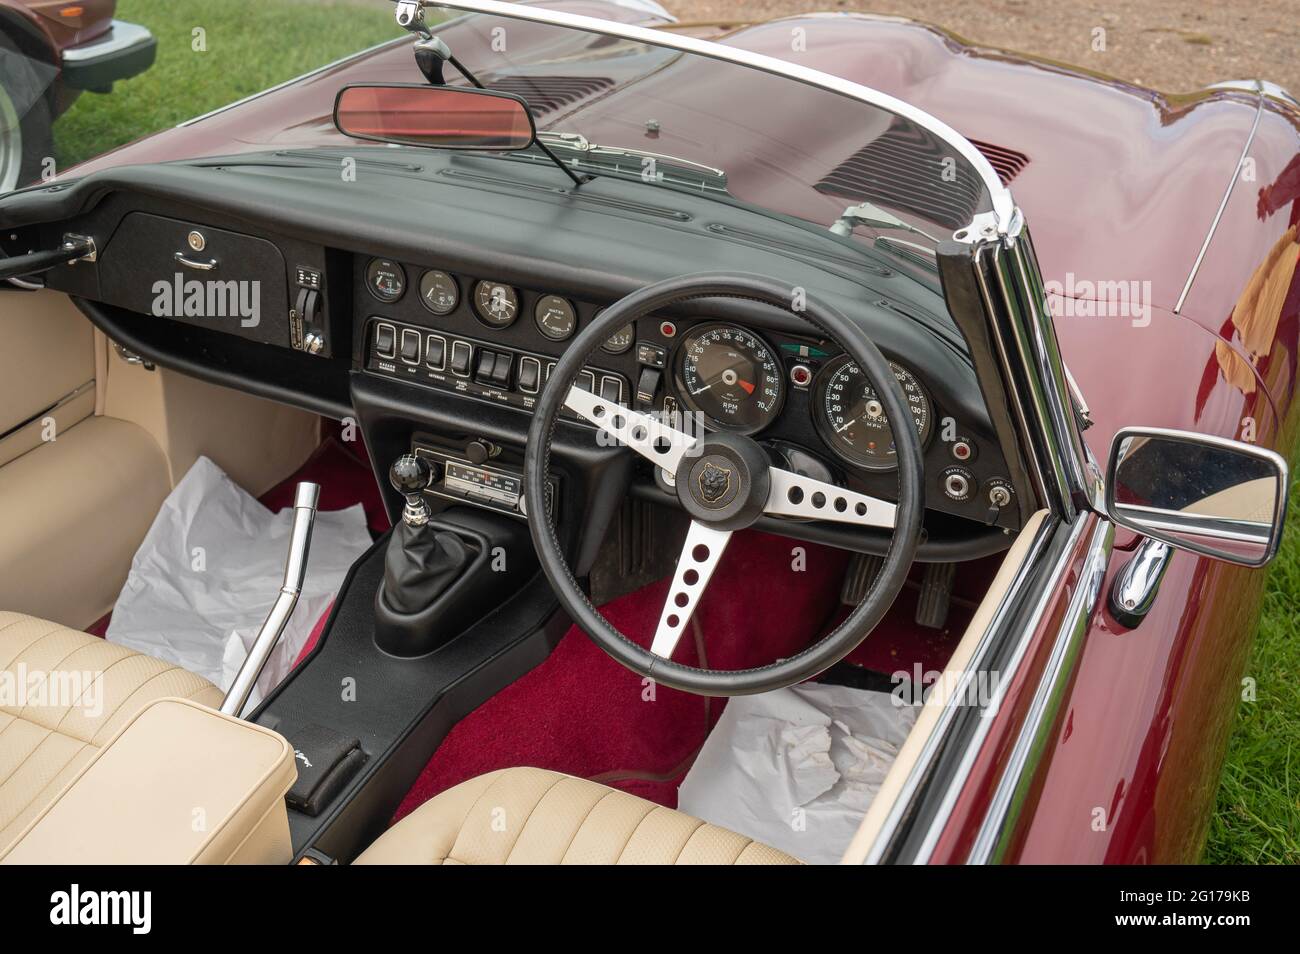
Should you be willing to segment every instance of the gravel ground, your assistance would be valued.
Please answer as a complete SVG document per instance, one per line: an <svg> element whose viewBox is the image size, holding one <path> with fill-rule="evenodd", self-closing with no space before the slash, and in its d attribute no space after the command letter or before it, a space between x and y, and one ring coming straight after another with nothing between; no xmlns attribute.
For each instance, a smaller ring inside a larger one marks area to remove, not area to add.
<svg viewBox="0 0 1300 954"><path fill-rule="evenodd" d="M805 12L856 11L903 16L941 26L973 43L1017 51L1069 63L1169 92L1187 92L1227 79L1265 79L1278 83L1300 97L1300 3L1295 0L1222 0L1218 4L1180 2L1176 0L1121 0L1107 4L1078 0L993 0L979 3L938 0L911 0L908 4L864 2L860 0L660 0L682 21L758 21ZM1094 51L1094 30L1104 29L1105 51Z"/></svg>

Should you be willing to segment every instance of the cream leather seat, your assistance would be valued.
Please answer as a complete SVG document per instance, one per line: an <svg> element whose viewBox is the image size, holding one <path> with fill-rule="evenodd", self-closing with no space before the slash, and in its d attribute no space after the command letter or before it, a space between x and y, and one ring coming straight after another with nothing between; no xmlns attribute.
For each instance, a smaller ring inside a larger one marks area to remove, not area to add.
<svg viewBox="0 0 1300 954"><path fill-rule="evenodd" d="M536 768L514 768L483 775L439 794L389 830L356 860L361 864L798 864L794 858L751 839L594 782ZM218 709L223 693L205 679L167 663L58 624L22 614L0 611L0 855L116 732L150 702L176 696ZM65 691L52 700L48 694L61 685Z"/></svg>
<svg viewBox="0 0 1300 954"><path fill-rule="evenodd" d="M594 782L536 768L512 768L481 775L439 794L387 831L356 860L358 864L800 864L793 857L728 830Z"/></svg>
<svg viewBox="0 0 1300 954"><path fill-rule="evenodd" d="M216 708L222 703L222 692L205 679L167 663L58 624L16 613L0 611L0 853L120 727L148 703L166 697L182 697ZM59 686L83 688L72 704L50 705L44 701L69 702L57 692Z"/></svg>

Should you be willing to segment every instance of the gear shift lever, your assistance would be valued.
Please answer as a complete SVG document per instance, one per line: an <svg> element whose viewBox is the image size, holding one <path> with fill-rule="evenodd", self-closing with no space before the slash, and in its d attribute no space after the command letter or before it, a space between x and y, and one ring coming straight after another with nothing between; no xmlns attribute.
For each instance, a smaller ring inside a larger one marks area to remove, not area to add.
<svg viewBox="0 0 1300 954"><path fill-rule="evenodd" d="M406 498L406 504L402 515L403 523L410 527L422 527L427 524L430 514L429 508L422 495L436 479L437 475L433 465L419 456L412 454L407 454L398 458L390 467L389 477L391 485Z"/></svg>
<svg viewBox="0 0 1300 954"><path fill-rule="evenodd" d="M439 619L437 605L466 571L478 552L474 546L457 534L430 524L430 509L422 494L437 478L440 466L414 454L405 454L394 461L389 472L390 483L406 500L401 521L393 529L386 554L384 580L376 596L376 635L382 648L397 655L419 655L437 634L429 632Z"/></svg>

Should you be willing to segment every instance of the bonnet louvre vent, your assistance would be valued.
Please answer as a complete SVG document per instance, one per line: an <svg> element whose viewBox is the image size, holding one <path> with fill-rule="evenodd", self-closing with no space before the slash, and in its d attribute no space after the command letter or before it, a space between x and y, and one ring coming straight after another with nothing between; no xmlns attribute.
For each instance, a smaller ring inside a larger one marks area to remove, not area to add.
<svg viewBox="0 0 1300 954"><path fill-rule="evenodd" d="M973 145L981 152L994 168L1003 184L1007 185L1022 171L1029 161L1028 156L1016 150L976 140L970 140Z"/></svg>
<svg viewBox="0 0 1300 954"><path fill-rule="evenodd" d="M814 186L818 191L858 202L870 201L888 208L905 211L953 229L969 223L978 208L983 191L982 184L969 175L959 175L955 181L946 181L945 153L938 142L916 127L895 124L833 169ZM1021 171L1029 159L1017 151L982 143L972 142L987 157L1004 184Z"/></svg>
<svg viewBox="0 0 1300 954"><path fill-rule="evenodd" d="M542 75L514 75L494 77L484 84L490 89L517 95L524 99L535 115L543 115L565 107L601 92L613 86L613 80L605 77Z"/></svg>

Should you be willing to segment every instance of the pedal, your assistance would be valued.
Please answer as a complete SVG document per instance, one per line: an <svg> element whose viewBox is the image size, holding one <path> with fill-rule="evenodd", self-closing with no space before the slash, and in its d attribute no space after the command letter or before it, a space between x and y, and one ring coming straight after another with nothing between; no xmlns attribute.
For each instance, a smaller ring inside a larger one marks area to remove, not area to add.
<svg viewBox="0 0 1300 954"><path fill-rule="evenodd" d="M883 557L861 553L854 553L846 569L842 583L841 600L845 605L855 606L861 603L883 565Z"/></svg>
<svg viewBox="0 0 1300 954"><path fill-rule="evenodd" d="M957 565L953 563L926 563L920 589L914 619L918 625L934 629L941 629L945 626L949 612Z"/></svg>

